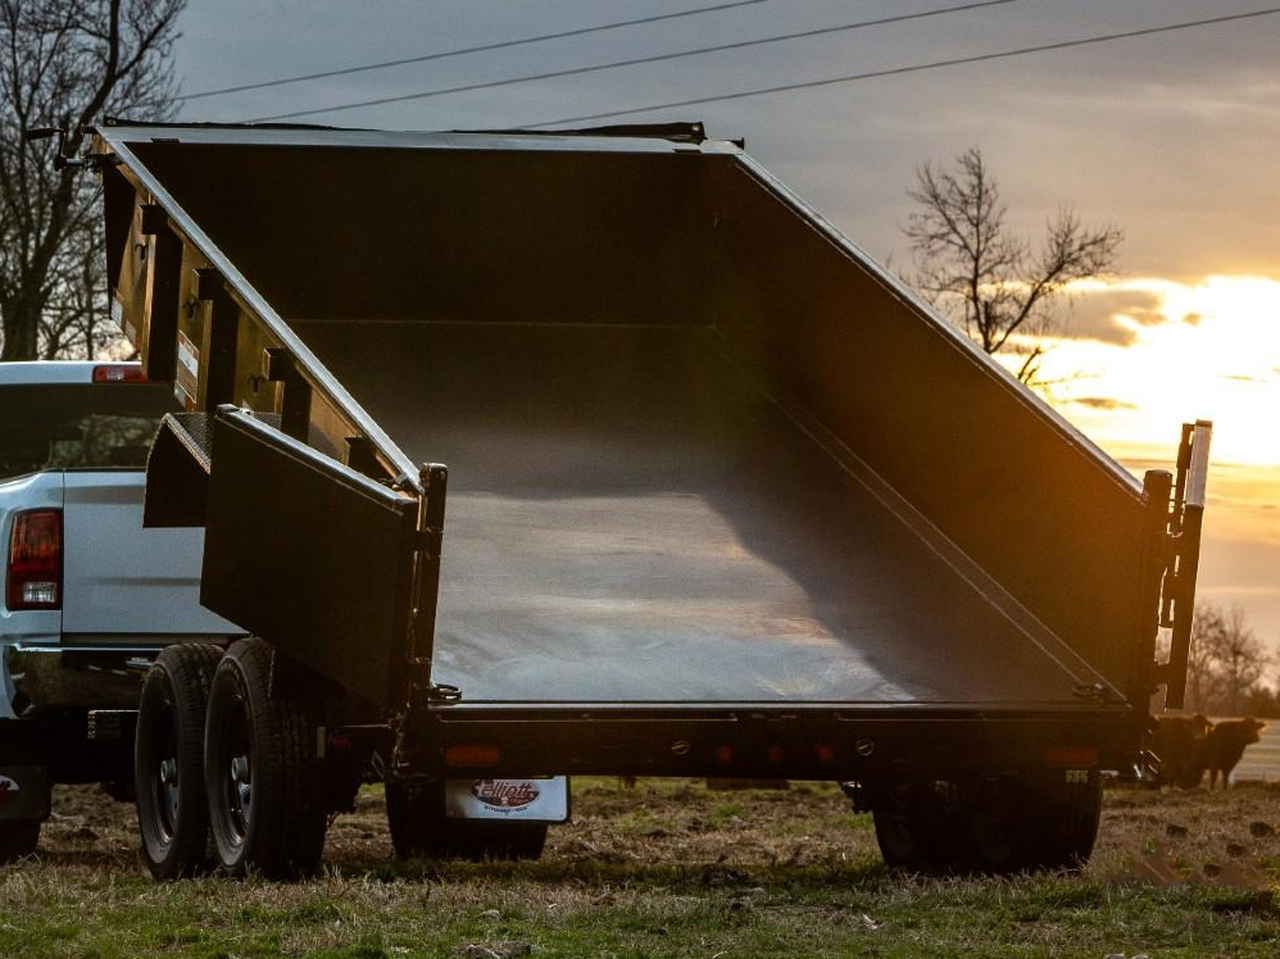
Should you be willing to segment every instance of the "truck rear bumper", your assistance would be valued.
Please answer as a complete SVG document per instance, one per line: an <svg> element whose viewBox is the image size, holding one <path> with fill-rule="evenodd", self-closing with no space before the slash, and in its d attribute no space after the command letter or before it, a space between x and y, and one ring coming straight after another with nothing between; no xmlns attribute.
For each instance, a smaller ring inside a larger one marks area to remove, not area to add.
<svg viewBox="0 0 1280 959"><path fill-rule="evenodd" d="M33 709L53 708L132 709L137 707L143 678L150 663L159 652L159 646L113 647L35 647L14 644L4 650L4 669L13 686L13 706L16 714L21 715Z"/></svg>

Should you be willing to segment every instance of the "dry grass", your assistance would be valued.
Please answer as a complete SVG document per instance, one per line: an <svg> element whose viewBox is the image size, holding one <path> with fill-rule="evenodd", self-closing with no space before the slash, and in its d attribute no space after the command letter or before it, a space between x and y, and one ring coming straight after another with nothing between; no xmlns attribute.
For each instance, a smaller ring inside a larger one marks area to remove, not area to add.
<svg viewBox="0 0 1280 959"><path fill-rule="evenodd" d="M530 864L393 864L378 795L363 795L357 814L340 818L331 830L324 876L290 886L209 878L168 885L153 884L138 865L132 812L85 787L60 791L39 860L0 868L0 954L26 957L205 956L307 956L362 957L500 955L529 947L533 956L844 956L848 955L1083 956L1146 952L1154 956L1269 955L1279 942L1280 914L1269 898L1280 871L1280 791L1257 786L1222 793L1109 790L1103 831L1094 861L1082 875L1002 879L910 877L890 874L881 867L868 817L856 816L832 786L798 786L784 792L712 792L697 783L642 780L634 792L601 778L575 783L573 824L553 829L543 861Z"/></svg>

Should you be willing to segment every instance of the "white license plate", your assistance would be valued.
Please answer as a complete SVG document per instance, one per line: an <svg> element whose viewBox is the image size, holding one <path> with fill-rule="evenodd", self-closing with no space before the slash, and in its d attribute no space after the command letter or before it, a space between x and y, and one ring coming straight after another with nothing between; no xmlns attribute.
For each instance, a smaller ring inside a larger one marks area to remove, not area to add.
<svg viewBox="0 0 1280 959"><path fill-rule="evenodd" d="M446 781L445 796L445 810L447 818L460 819L565 822L569 815L569 796L568 777L558 777L506 779L450 779Z"/></svg>

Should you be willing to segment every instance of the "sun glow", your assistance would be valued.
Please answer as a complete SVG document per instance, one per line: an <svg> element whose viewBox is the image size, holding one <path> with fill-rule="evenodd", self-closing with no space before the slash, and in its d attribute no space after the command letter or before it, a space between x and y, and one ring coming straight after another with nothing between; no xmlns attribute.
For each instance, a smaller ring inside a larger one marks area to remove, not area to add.
<svg viewBox="0 0 1280 959"><path fill-rule="evenodd" d="M1280 467L1280 281L1256 277L1215 276L1191 286L1158 279L1134 279L1115 284L1096 284L1075 291L1083 298L1097 292L1143 294L1159 306L1136 316L1117 313L1111 318L1127 344L1090 339L1064 339L1053 342L1041 370L1054 405L1115 456L1133 458L1167 451L1176 440L1180 423L1197 419L1214 420L1213 459L1218 462Z"/></svg>

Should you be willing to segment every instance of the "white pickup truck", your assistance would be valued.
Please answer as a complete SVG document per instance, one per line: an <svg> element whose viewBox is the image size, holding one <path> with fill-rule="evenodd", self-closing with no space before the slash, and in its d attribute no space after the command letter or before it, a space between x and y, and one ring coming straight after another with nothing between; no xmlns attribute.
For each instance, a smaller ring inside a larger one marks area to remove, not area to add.
<svg viewBox="0 0 1280 959"><path fill-rule="evenodd" d="M131 799L135 719L142 679L158 650L179 640L224 641L239 630L198 604L203 528L143 529L142 513L147 453L162 415L179 409L170 384L145 381L138 363L32 362L0 364L0 551L5 583L0 602L0 862L34 852L55 783L102 782L117 799Z"/></svg>

